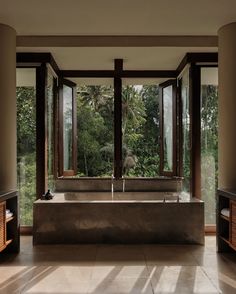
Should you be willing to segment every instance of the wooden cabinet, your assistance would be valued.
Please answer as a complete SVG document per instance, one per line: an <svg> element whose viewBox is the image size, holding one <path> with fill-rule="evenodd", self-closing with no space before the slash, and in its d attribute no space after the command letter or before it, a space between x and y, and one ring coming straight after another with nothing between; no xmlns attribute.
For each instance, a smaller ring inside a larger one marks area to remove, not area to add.
<svg viewBox="0 0 236 294"><path fill-rule="evenodd" d="M5 208L6 206L5 201L0 203L0 250L1 252L4 248L5 250L6 238L6 229L5 212Z"/></svg>
<svg viewBox="0 0 236 294"><path fill-rule="evenodd" d="M221 252L236 250L236 191L230 190L218 190L217 197L217 239L218 251ZM222 212L223 209L228 210L229 214L230 215L223 215Z"/></svg>
<svg viewBox="0 0 236 294"><path fill-rule="evenodd" d="M18 196L16 192L17 191L9 191L7 192L0 192L0 250L1 254L5 252L12 252L16 253L19 252L19 232L18 209ZM10 210L11 214L7 216L6 211L6 210Z"/></svg>

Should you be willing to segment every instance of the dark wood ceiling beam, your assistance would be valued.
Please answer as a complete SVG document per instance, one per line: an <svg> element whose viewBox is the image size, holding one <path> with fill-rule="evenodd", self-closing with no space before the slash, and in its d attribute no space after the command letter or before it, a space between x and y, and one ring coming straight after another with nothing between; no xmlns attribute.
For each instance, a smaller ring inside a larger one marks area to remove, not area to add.
<svg viewBox="0 0 236 294"><path fill-rule="evenodd" d="M64 70L60 71L60 76L70 78L112 78L119 73L119 77L124 78L173 78L177 77L178 72L174 70L122 70L121 72L117 73L116 74L114 70Z"/></svg>
<svg viewBox="0 0 236 294"><path fill-rule="evenodd" d="M52 36L17 36L17 47L218 47L218 36L154 36L139 36L129 35L101 36Z"/></svg>

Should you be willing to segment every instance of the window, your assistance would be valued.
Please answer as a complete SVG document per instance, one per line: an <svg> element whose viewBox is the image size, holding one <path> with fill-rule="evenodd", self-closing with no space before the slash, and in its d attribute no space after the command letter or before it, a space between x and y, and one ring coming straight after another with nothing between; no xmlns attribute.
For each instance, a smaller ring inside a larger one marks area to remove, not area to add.
<svg viewBox="0 0 236 294"><path fill-rule="evenodd" d="M160 98L161 120L161 155L160 170L162 175L171 176L176 175L176 80L170 80L160 85Z"/></svg>
<svg viewBox="0 0 236 294"><path fill-rule="evenodd" d="M159 175L160 161L160 152L159 137L160 133L159 92L159 85L131 85L123 86L122 93L122 144L123 166L123 175L126 177L156 177Z"/></svg>
<svg viewBox="0 0 236 294"><path fill-rule="evenodd" d="M47 179L47 188L53 191L54 189L54 167L55 153L54 155L55 147L55 139L54 120L55 112L54 114L55 102L55 95L57 83L57 79L54 76L50 68L47 68L46 92L46 107L47 127L46 125L47 135L47 152L46 150L47 156L47 171L46 175Z"/></svg>
<svg viewBox="0 0 236 294"><path fill-rule="evenodd" d="M72 176L76 174L77 167L76 164L77 148L76 144L77 140L76 135L76 84L68 80L61 80L60 83L59 108L60 123L59 128L59 142L61 142L59 152L59 176Z"/></svg>
<svg viewBox="0 0 236 294"><path fill-rule="evenodd" d="M33 68L17 68L16 74L17 78L16 96L17 98L17 182L20 199L20 222L22 226L32 226L33 203L36 198L36 70Z"/></svg>
<svg viewBox="0 0 236 294"><path fill-rule="evenodd" d="M205 204L205 223L208 225L214 225L216 217L215 216L215 208L216 204L215 199L216 192L218 185L218 68L214 67L201 67L201 106L200 110L201 116L201 197Z"/></svg>
<svg viewBox="0 0 236 294"><path fill-rule="evenodd" d="M113 173L114 147L114 98L113 87L109 85L100 85L98 79L97 84L77 85L77 134L78 142L77 140L78 147L77 166L78 176L83 177L110 177Z"/></svg>
<svg viewBox="0 0 236 294"><path fill-rule="evenodd" d="M183 191L190 193L191 172L191 168L190 164L191 158L191 140L190 117L190 110L189 87L189 68L187 67L183 73L183 74L179 81L180 91L180 97L181 95L180 103L181 107L180 111L180 115L182 122L181 135L180 133L182 144L182 153L181 151L182 159L181 157L182 163L182 169L181 174L183 177Z"/></svg>
<svg viewBox="0 0 236 294"><path fill-rule="evenodd" d="M119 166L119 175L126 177L156 177L160 175L171 176L176 175L176 80L171 80L161 84L129 84L129 79L125 79L125 84L122 89L120 98L119 94L115 99L121 99L121 103L115 104L113 86L108 83L102 84L95 77L94 84L78 82L77 86L73 83L65 80L61 83L60 108L60 124L59 128L60 138L60 156L61 160L60 171L60 176L95 177L111 177L114 172L114 166ZM113 150L119 146L122 158L115 158L114 153L118 150ZM114 105L117 111L123 115L115 120ZM122 132L122 141L119 132L115 132L119 127ZM164 140L159 140L162 132ZM78 146L75 152L75 142ZM75 109L75 99L77 105ZM159 94L162 89L162 95ZM160 173L161 163L162 169Z"/></svg>

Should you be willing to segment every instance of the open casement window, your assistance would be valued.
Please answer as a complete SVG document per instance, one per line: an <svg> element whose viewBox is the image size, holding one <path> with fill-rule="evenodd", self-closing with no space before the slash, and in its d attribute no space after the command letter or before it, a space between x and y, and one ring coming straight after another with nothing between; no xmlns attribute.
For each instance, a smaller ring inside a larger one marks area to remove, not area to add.
<svg viewBox="0 0 236 294"><path fill-rule="evenodd" d="M59 176L72 176L76 174L77 170L77 123L76 116L77 112L76 101L76 84L68 80L62 79L59 83Z"/></svg>
<svg viewBox="0 0 236 294"><path fill-rule="evenodd" d="M176 175L176 80L168 80L160 85L160 175L165 176L172 176Z"/></svg>

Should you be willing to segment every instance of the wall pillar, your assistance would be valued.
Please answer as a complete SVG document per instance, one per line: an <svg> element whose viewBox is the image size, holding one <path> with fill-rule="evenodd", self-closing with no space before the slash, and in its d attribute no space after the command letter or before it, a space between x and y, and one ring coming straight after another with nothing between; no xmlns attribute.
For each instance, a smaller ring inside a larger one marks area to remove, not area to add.
<svg viewBox="0 0 236 294"><path fill-rule="evenodd" d="M218 31L219 41L219 187L222 188L236 189L236 22L224 26Z"/></svg>
<svg viewBox="0 0 236 294"><path fill-rule="evenodd" d="M0 24L0 143L0 190L16 189L17 184L16 157L16 33L14 29L4 24Z"/></svg>

